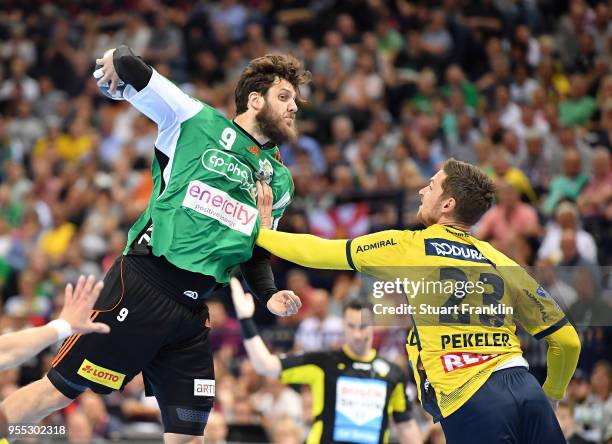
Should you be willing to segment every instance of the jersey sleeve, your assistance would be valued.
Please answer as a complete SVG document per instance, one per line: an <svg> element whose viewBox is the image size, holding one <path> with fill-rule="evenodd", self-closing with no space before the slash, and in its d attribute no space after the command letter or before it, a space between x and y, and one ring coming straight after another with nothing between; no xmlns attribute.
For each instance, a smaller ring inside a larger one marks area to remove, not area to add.
<svg viewBox="0 0 612 444"><path fill-rule="evenodd" d="M123 95L132 105L156 123L158 127L158 137L156 145L163 153L165 148L165 141L171 139L172 134L177 133L181 123L196 115L203 108L203 104L189 96L169 80L154 70L146 87L138 92L133 88L127 88Z"/></svg>
<svg viewBox="0 0 612 444"><path fill-rule="evenodd" d="M405 253L409 253L410 248L416 246L414 239L413 232L409 231L392 230L388 230L369 234L347 241L346 252L348 264L355 270L360 271L365 267L385 267L396 266L400 264L407 265Z"/></svg>
<svg viewBox="0 0 612 444"><path fill-rule="evenodd" d="M282 370L280 376L281 381L285 384L306 384L310 385L314 384L319 380L324 377L324 372L323 365L324 359L321 353L316 352L310 353L296 354L281 356L280 358Z"/></svg>
<svg viewBox="0 0 612 444"><path fill-rule="evenodd" d="M513 307L515 320L530 334L537 339L541 339L555 332L565 325L568 321L562 309L549 293L533 278L522 267L516 266L511 266L509 272L511 283L511 289L514 299Z"/></svg>
<svg viewBox="0 0 612 444"><path fill-rule="evenodd" d="M397 382L392 392L389 402L389 411L392 415L394 422L397 423L404 422L413 418L410 409L410 404L407 397L406 391L407 385L407 381L402 372L398 368L398 372L401 376L397 377Z"/></svg>

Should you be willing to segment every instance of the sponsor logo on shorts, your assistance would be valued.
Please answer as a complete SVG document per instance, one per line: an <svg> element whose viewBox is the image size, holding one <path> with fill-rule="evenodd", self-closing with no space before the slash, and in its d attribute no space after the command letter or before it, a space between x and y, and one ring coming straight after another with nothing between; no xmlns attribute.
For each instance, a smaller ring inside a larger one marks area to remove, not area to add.
<svg viewBox="0 0 612 444"><path fill-rule="evenodd" d="M448 353L441 356L442 365L446 373L448 373L458 369L466 368L481 364L497 356L497 354L488 354L466 353Z"/></svg>
<svg viewBox="0 0 612 444"><path fill-rule="evenodd" d="M231 229L242 233L249 236L252 234L257 218L258 210L231 197L225 192L200 181L195 180L190 182L182 204L183 206L194 210L217 221Z"/></svg>
<svg viewBox="0 0 612 444"><path fill-rule="evenodd" d="M439 238L425 239L425 254L429 256L434 256L447 257L462 260L485 263L489 261L474 247L470 245L462 243Z"/></svg>
<svg viewBox="0 0 612 444"><path fill-rule="evenodd" d="M208 149L202 154L201 161L203 166L208 170L219 174L232 181L240 183L242 188L249 189L254 182L251 169L232 154L218 149Z"/></svg>
<svg viewBox="0 0 612 444"><path fill-rule="evenodd" d="M77 373L84 378L101 385L115 389L120 389L126 375L95 364L86 359L84 359Z"/></svg>
<svg viewBox="0 0 612 444"><path fill-rule="evenodd" d="M215 396L215 380L207 379L194 379L194 396L213 397Z"/></svg>

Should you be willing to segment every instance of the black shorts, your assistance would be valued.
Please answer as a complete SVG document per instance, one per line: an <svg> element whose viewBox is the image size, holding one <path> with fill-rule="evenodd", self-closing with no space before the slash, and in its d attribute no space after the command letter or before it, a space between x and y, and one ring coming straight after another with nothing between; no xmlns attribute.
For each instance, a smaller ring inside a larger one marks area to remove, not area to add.
<svg viewBox="0 0 612 444"><path fill-rule="evenodd" d="M75 398L87 388L102 395L122 388L136 375L142 371L147 396L155 396L159 403L166 432L201 435L213 403L215 390L213 359L208 337L209 329L208 309L203 301L194 301L191 293L172 286L160 276L154 276L141 266L146 257L122 256L116 260L104 279L104 288L94 308L92 319L108 324L112 331L108 334L75 335L65 341L54 360L48 376L55 387L67 397Z"/></svg>
<svg viewBox="0 0 612 444"><path fill-rule="evenodd" d="M517 444L562 444L566 442L555 414L541 387L533 375L524 367L514 367L494 372L480 389L459 409L440 421L448 444L487 444L494 443Z"/></svg>

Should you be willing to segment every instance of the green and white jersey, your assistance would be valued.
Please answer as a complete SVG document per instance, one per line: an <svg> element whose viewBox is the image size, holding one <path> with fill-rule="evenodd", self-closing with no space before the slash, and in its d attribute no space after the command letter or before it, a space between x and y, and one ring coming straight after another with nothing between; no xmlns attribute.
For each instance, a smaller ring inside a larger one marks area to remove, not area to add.
<svg viewBox="0 0 612 444"><path fill-rule="evenodd" d="M247 133L215 109L187 95L171 82L154 70L148 85L140 91L127 87L123 95L129 102L158 125L158 136L156 142L156 155L151 166L154 186L148 207L129 231L125 254L136 239L145 240L155 256L162 256L179 268L212 276L220 283L227 283L235 267L249 260L260 228L260 220L256 205L256 179L261 178L270 183L273 193L273 215L275 226L293 197L294 187L290 171L281 163L278 146L261 146Z"/></svg>

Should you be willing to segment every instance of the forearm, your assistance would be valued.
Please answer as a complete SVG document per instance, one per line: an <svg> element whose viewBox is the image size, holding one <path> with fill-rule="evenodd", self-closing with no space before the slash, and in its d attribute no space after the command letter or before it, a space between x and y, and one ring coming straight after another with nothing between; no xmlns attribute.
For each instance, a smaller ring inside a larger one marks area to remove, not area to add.
<svg viewBox="0 0 612 444"><path fill-rule="evenodd" d="M278 377L282 369L281 366L280 359L275 355L271 354L260 336L258 335L243 341L246 350L253 367L258 374L267 376Z"/></svg>
<svg viewBox="0 0 612 444"><path fill-rule="evenodd" d="M402 422L396 424L398 433L398 437L401 444L419 444L423 443L420 431L418 425L414 419L410 419L412 420Z"/></svg>
<svg viewBox="0 0 612 444"><path fill-rule="evenodd" d="M278 292L275 282L274 277L270 263L270 253L257 245L253 251L253 256L249 261L241 265L241 271L251 290L260 302L264 304L269 300L272 295Z"/></svg>
<svg viewBox="0 0 612 444"><path fill-rule="evenodd" d="M58 340L58 331L53 327L48 324L40 327L26 329L16 332L8 333L4 335L0 336L0 370L4 370L10 368L15 367L27 360L31 357L36 355L46 348L54 343Z"/></svg>
<svg viewBox="0 0 612 444"><path fill-rule="evenodd" d="M548 344L547 363L547 378L543 385L543 389L546 395L551 399L558 400L563 398L566 389L576 368L581 348L580 341L574 327L568 324L545 338Z"/></svg>
<svg viewBox="0 0 612 444"><path fill-rule="evenodd" d="M325 269L350 270L346 255L347 240L327 240L312 235L287 233L264 229L261 229L256 243L276 256L306 267Z"/></svg>
<svg viewBox="0 0 612 444"><path fill-rule="evenodd" d="M113 55L113 64L118 75L124 82L133 86L138 91L139 91L146 87L151 77L153 72L152 68L145 63L140 58L136 56L130 48L122 44L121 46L117 47Z"/></svg>

